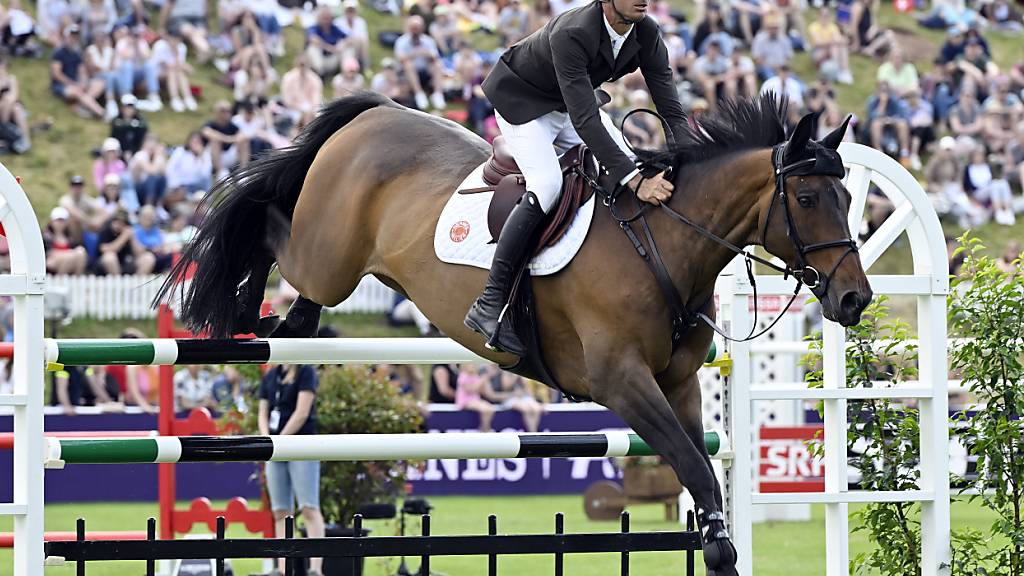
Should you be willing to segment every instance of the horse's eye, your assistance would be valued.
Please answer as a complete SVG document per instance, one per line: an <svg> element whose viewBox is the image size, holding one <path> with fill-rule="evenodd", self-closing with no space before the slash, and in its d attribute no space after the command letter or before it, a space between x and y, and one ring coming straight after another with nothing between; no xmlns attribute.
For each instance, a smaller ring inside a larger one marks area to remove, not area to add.
<svg viewBox="0 0 1024 576"><path fill-rule="evenodd" d="M813 197L809 196L798 196L797 200L799 205L805 208L809 208L814 207L816 203Z"/></svg>

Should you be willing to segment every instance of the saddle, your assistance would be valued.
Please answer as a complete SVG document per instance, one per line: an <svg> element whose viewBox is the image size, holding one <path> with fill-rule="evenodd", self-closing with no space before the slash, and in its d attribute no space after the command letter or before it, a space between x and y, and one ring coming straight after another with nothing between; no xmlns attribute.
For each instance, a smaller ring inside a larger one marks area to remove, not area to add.
<svg viewBox="0 0 1024 576"><path fill-rule="evenodd" d="M567 231L580 207L588 201L594 193L586 178L581 175L581 171L595 180L597 169L592 154L584 144L579 144L562 155L560 162L563 178L561 194L557 204L549 213L542 224L541 233L537 236L531 253L535 255L547 247L555 244ZM493 195L488 208L488 227L492 238L496 241L512 209L526 191L525 179L511 154L503 137L499 135L494 139L492 155L484 165L482 177L486 186L461 190L458 194L470 194L493 191Z"/></svg>

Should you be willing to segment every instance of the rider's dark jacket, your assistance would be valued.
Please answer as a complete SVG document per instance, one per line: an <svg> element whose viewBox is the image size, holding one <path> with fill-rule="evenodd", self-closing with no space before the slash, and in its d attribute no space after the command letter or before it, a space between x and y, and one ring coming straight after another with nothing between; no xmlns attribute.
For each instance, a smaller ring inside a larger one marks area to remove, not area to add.
<svg viewBox="0 0 1024 576"><path fill-rule="evenodd" d="M589 5L567 11L549 22L546 26L509 48L495 65L482 86L488 99L505 120L514 125L523 124L552 111L567 111L578 134L600 161L612 179L617 182L634 170L636 166L617 146L602 125L594 90L604 82L616 80L638 69L642 72L656 108L673 127L685 124L685 118L673 80L666 47L654 19L647 17L637 23L627 37L617 57L613 58L611 42L605 25L601 2L595 1Z"/></svg>

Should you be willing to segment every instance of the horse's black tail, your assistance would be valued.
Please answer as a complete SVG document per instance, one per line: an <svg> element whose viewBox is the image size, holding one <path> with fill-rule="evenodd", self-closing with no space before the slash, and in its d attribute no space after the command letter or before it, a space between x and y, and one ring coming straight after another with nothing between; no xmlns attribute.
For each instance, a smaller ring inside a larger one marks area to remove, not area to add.
<svg viewBox="0 0 1024 576"><path fill-rule="evenodd" d="M216 184L203 203L210 210L201 223L194 239L187 245L158 292L155 302L163 301L181 285L180 315L184 324L195 332L208 332L211 337L227 337L240 330L248 331L257 318L247 318L257 314L266 278L282 240L288 238L287 225L290 221L306 175L317 153L331 136L361 113L379 106L397 106L393 101L376 93L362 92L327 104L314 120L305 127L292 145L264 156ZM248 294L253 286L259 294Z"/></svg>

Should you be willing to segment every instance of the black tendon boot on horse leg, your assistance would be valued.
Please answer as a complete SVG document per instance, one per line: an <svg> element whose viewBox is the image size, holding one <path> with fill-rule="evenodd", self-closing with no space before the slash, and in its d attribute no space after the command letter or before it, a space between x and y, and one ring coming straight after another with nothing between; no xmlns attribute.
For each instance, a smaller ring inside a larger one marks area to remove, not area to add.
<svg viewBox="0 0 1024 576"><path fill-rule="evenodd" d="M516 204L504 225L499 236L488 279L483 292L470 309L464 321L465 325L486 338L488 348L520 356L526 353L525 346L511 329L499 330L499 319L508 301L511 288L516 276L532 249L534 232L545 216L537 198L532 192L526 192Z"/></svg>
<svg viewBox="0 0 1024 576"><path fill-rule="evenodd" d="M322 306L300 295L291 306L284 321L280 323L270 335L271 338L311 338L317 335Z"/></svg>

